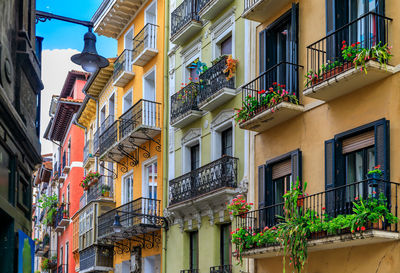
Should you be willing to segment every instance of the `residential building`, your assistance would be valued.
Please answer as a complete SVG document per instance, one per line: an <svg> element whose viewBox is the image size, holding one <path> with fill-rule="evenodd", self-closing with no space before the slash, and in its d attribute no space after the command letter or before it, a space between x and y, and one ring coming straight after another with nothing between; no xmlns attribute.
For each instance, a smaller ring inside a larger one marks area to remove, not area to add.
<svg viewBox="0 0 400 273"><path fill-rule="evenodd" d="M96 272L100 271L107 272L113 270L113 265L114 249L113 245L99 240L97 231L98 227L98 217L104 213L115 208L114 187L115 186L113 168L113 164L104 164L98 160L99 152L99 138L101 130L105 128L99 122L98 116L99 102L99 96L105 91L112 88L112 80L115 59L109 59L109 66L95 72L91 76L83 89L85 97L75 119L77 125L84 127L85 142L83 158L83 163L84 171L86 176L90 173L99 173L100 175L96 184L88 188L80 198L79 209L73 218L74 227L73 250L74 256L77 266L77 272Z"/></svg>
<svg viewBox="0 0 400 273"><path fill-rule="evenodd" d="M83 132L79 126L73 123L75 114L79 109L84 97L82 89L86 82L89 75L89 73L74 70L69 71L59 96L54 98L50 107L50 111L51 119L43 137L56 143L56 148L53 152L55 166L54 170L58 175L59 198L57 212L54 221L54 230L59 234L58 238L57 255L58 259L57 264L57 272L61 273L75 272L75 263L72 252L73 234L73 227L71 218L79 209L79 200L83 192L80 182L84 174L82 164L83 160L84 138Z"/></svg>
<svg viewBox="0 0 400 273"><path fill-rule="evenodd" d="M32 237L35 242L35 248L34 271L46 270L49 272L56 272L57 266L57 234L54 230L52 224L46 219L51 219L52 212L49 211L53 208L44 207L43 201L48 199L46 198L50 196L57 196L58 190L56 179L57 174L53 172L52 154L42 155L43 161L42 165L37 171L34 178L32 205Z"/></svg>
<svg viewBox="0 0 400 273"><path fill-rule="evenodd" d="M93 142L98 137L97 165L97 169L104 179L112 181L113 197L115 208L100 215L97 220L97 244L112 246L115 250L113 261L114 272L160 272L162 247L161 240L162 229L167 224L162 216L163 185L159 179L163 174L163 156L161 145L163 133L164 63L164 18L165 2L157 0L149 1L114 1L104 0L93 17L94 30L97 34L118 39L118 57L113 63L111 77L104 84L102 90L92 91L89 86L86 95L96 92L97 108L96 122L91 132L95 132ZM102 81L99 77L103 69L94 77L92 85ZM91 138L90 128L86 127L86 135ZM81 263L83 258L80 251Z"/></svg>
<svg viewBox="0 0 400 273"><path fill-rule="evenodd" d="M234 109L241 106L240 86L245 82L249 59L245 53L246 39L244 38L250 27L241 16L243 9L243 1L209 0L201 1L183 0L170 2L169 9L170 16L168 89L170 97L169 109L170 113L168 121L170 125L168 139L168 199L166 215L170 222L166 243L166 272L240 272L248 267L236 265L231 244L231 232L234 228L233 218L228 212L225 205L237 195L247 193L248 173L247 155L249 150L248 133L235 126ZM236 61L234 74L229 76L229 67Z"/></svg>
<svg viewBox="0 0 400 273"><path fill-rule="evenodd" d="M17 232L21 231L28 235L32 234L31 226L32 208L32 178L33 172L42 162L40 154L39 132L40 126L40 91L44 88L41 79L41 38L35 35L35 1L22 0L18 1L12 0L0 2L0 13L2 20L0 27L0 62L1 66L0 73L0 198L0 217L2 221L0 233L0 272L16 272L18 268L18 241Z"/></svg>
<svg viewBox="0 0 400 273"><path fill-rule="evenodd" d="M277 215L283 215L283 195L299 179L303 185L307 182L306 196L301 206L320 215L325 213L331 217L353 213L353 201L374 194L383 194L389 201L389 210L397 216L399 200L397 194L400 172L394 167L398 161L398 139L397 120L399 116L397 94L399 52L397 44L398 36L396 20L400 19L399 2L389 0L355 1L319 0L279 1L245 0L242 17L257 23L255 46L256 60L252 65L258 75L241 86L243 103L257 105L239 123L240 128L251 131L254 148L250 153L255 180L251 178L249 187L256 190L248 198L256 201L256 210L248 214L246 219L239 221L238 227L247 228L252 232L260 232L267 226L271 228L277 224ZM398 240L398 225L385 222L380 226L367 226L363 236L352 235L350 230L342 230L339 234L309 239L308 258L304 272L397 272L399 267L397 256L400 246ZM243 253L243 257L254 259L254 272L282 272L282 249L268 244L247 249ZM356 67L341 54L346 46L368 48L386 44L393 45L393 57L387 65L381 65L375 60L366 59L365 68ZM271 107L262 103L269 88L278 89L278 84L299 100L299 105L294 99L280 100ZM384 182L373 184L367 180L366 173L378 164L384 172ZM336 62L337 68L327 68L323 65ZM311 78L304 83L305 76L311 69Z"/></svg>

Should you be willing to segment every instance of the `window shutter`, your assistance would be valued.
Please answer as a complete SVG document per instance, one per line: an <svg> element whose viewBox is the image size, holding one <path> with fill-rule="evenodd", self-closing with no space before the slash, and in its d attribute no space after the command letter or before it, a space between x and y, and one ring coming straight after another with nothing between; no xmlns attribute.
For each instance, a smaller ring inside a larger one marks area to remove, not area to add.
<svg viewBox="0 0 400 273"><path fill-rule="evenodd" d="M342 154L346 154L358 150L372 146L375 144L375 134L374 130L370 130L370 131L365 132L349 138L344 139L342 142Z"/></svg>
<svg viewBox="0 0 400 273"><path fill-rule="evenodd" d="M266 194L265 189L266 181L265 176L266 170L266 166L263 164L258 167L258 208L260 209L264 207L265 207L266 203L265 204Z"/></svg>
<svg viewBox="0 0 400 273"><path fill-rule="evenodd" d="M376 165L381 165L381 169L384 170L384 177L385 181L390 179L389 158L389 144L390 146L389 137L389 122L384 119L380 121L375 125L375 146L376 150L375 154L376 160Z"/></svg>
<svg viewBox="0 0 400 273"><path fill-rule="evenodd" d="M264 30L260 32L259 37L259 74L261 74L266 71L266 66L265 68L266 61L265 57L266 47L266 41L265 43L266 37L266 30Z"/></svg>
<svg viewBox="0 0 400 273"><path fill-rule="evenodd" d="M336 140L333 139L325 141L325 189L328 190L334 188L335 182L336 173L335 162L335 141ZM334 201L335 200L334 193L335 192L331 191L326 193L325 198L325 203L326 211L329 215L333 215L335 206Z"/></svg>
<svg viewBox="0 0 400 273"><path fill-rule="evenodd" d="M298 8L298 4L292 3L291 14L291 20L289 42L290 49L289 50L290 53L289 62L296 64L298 63ZM298 95L298 70L296 69L290 69L293 67L289 66L288 67L289 75L288 75L291 80L287 82L291 86L288 86L297 97Z"/></svg>
<svg viewBox="0 0 400 273"><path fill-rule="evenodd" d="M301 163L302 157L301 151L298 149L291 153L291 157L292 175L292 182L295 184L298 178L301 186L302 176L302 161Z"/></svg>

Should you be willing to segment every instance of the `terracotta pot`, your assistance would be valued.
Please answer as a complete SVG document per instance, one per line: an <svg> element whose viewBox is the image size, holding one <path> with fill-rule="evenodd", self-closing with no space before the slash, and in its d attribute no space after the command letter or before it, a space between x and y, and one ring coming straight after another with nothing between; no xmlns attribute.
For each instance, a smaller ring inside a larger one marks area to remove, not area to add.
<svg viewBox="0 0 400 273"><path fill-rule="evenodd" d="M315 232L311 234L311 239L319 239L323 238L327 236L327 232L325 231L321 231L319 232Z"/></svg>
<svg viewBox="0 0 400 273"><path fill-rule="evenodd" d="M343 64L343 69L342 69L343 71L348 70L352 68L354 68L354 66L355 66L353 62L347 62Z"/></svg>
<svg viewBox="0 0 400 273"><path fill-rule="evenodd" d="M298 198L297 203L297 207L303 207L304 203L304 196L303 195L299 195Z"/></svg>
<svg viewBox="0 0 400 273"><path fill-rule="evenodd" d="M102 194L104 197L109 197L109 192L107 191Z"/></svg>
<svg viewBox="0 0 400 273"><path fill-rule="evenodd" d="M328 71L323 74L323 79L325 80L331 78L335 76L343 71L343 66L339 66L341 67L336 67Z"/></svg>
<svg viewBox="0 0 400 273"><path fill-rule="evenodd" d="M284 97L283 100L283 101L288 102L289 100L289 98L288 97Z"/></svg>
<svg viewBox="0 0 400 273"><path fill-rule="evenodd" d="M372 224L372 228L375 229L379 230L383 230L383 222L380 218L379 221L375 223Z"/></svg>

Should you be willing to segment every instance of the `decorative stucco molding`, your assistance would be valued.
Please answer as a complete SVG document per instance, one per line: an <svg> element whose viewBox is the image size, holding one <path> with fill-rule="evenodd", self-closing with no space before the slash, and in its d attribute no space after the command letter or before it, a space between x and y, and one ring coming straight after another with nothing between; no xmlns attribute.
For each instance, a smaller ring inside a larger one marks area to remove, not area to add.
<svg viewBox="0 0 400 273"><path fill-rule="evenodd" d="M182 137L181 142L182 146L184 146L184 145L192 140L197 138L201 136L201 128L192 128Z"/></svg>
<svg viewBox="0 0 400 273"><path fill-rule="evenodd" d="M211 121L210 128L211 130L225 122L231 119L233 119L234 114L234 110L232 109L227 109L219 112L217 116Z"/></svg>

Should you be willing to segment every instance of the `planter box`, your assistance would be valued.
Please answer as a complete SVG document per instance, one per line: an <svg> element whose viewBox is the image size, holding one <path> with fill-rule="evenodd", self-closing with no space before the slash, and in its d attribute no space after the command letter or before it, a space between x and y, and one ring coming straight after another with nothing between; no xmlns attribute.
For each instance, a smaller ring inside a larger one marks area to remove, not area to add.
<svg viewBox="0 0 400 273"><path fill-rule="evenodd" d="M387 66L387 70L377 62L373 60L366 62L367 74L359 68L356 70L354 66L348 67L343 67L343 71L326 80L322 79L303 91L303 95L313 98L325 101L329 101L348 94L354 91L379 81L398 72L398 68L388 65Z"/></svg>

